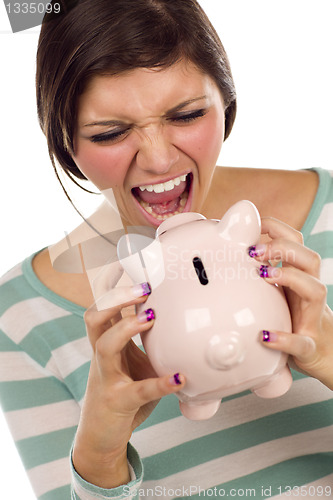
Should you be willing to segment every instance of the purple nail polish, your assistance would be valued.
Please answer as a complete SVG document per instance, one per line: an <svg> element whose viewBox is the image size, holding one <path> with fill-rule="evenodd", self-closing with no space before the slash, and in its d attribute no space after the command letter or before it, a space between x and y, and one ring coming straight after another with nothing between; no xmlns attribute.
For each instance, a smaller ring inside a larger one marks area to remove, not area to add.
<svg viewBox="0 0 333 500"><path fill-rule="evenodd" d="M174 376L170 378L170 383L173 385L181 385L182 382L181 381L179 377L179 375L181 374L177 373L173 375Z"/></svg>
<svg viewBox="0 0 333 500"><path fill-rule="evenodd" d="M147 282L145 282L141 284L143 294L142 292L143 297L144 296L146 295L150 295L152 290L151 289L150 284Z"/></svg>
<svg viewBox="0 0 333 500"><path fill-rule="evenodd" d="M149 284L150 283L145 282L133 286L132 289L132 293L134 297L138 298L140 297L149 295L151 292L151 288Z"/></svg>
<svg viewBox="0 0 333 500"><path fill-rule="evenodd" d="M248 252L249 256L253 258L261 256L265 253L266 247L266 245L262 244L258 244L260 245L255 245L251 246L248 248Z"/></svg>
<svg viewBox="0 0 333 500"><path fill-rule="evenodd" d="M255 244L254 246L250 246L248 249L248 253L251 258L257 257L256 248Z"/></svg>
<svg viewBox="0 0 333 500"><path fill-rule="evenodd" d="M270 266L265 265L261 265L259 270L258 270L260 277L265 278L280 278L281 276L281 268L278 268Z"/></svg>
<svg viewBox="0 0 333 500"><path fill-rule="evenodd" d="M262 333L262 340L265 342L276 342L278 338L277 334L275 332L271 332L266 330L263 330Z"/></svg>
<svg viewBox="0 0 333 500"><path fill-rule="evenodd" d="M269 342L270 340L270 333L269 331L263 330L262 333L262 340L265 342Z"/></svg>
<svg viewBox="0 0 333 500"><path fill-rule="evenodd" d="M266 265L261 265L259 271L259 273L260 277L264 278L268 278L269 277L268 270L268 266Z"/></svg>
<svg viewBox="0 0 333 500"><path fill-rule="evenodd" d="M155 319L155 315L153 309L150 308L145 311L147 317L147 321L151 321L151 320Z"/></svg>
<svg viewBox="0 0 333 500"><path fill-rule="evenodd" d="M142 323L151 321L151 320L155 319L155 315L153 309L150 308L137 314L137 317L138 321Z"/></svg>

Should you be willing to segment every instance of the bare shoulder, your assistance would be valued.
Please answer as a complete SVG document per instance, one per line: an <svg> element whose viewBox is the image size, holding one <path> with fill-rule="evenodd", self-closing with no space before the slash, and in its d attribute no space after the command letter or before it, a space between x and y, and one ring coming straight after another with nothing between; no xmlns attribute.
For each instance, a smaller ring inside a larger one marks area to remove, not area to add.
<svg viewBox="0 0 333 500"><path fill-rule="evenodd" d="M209 196L210 200L207 204L207 216L211 218L212 212L218 212L215 217L221 217L226 210L234 203L242 199L247 199L253 202L257 207L261 216L269 216L277 218L297 229L301 229L310 211L318 189L319 179L315 171L307 170L290 171L286 170L224 167L217 167Z"/></svg>
<svg viewBox="0 0 333 500"><path fill-rule="evenodd" d="M51 262L48 249L45 249L35 256L32 263L34 271L40 281L48 288L58 295L80 306L87 308L94 302L87 275L83 273L76 274L59 272L54 269Z"/></svg>
<svg viewBox="0 0 333 500"><path fill-rule="evenodd" d="M115 212L110 210L110 205L107 203L103 203L88 219L89 225L85 221L76 228L71 231L64 239L52 245L52 262L49 249L45 249L35 256L32 263L34 271L38 278L44 285L55 293L72 302L86 308L90 307L94 301L89 279L84 264L81 244L93 239L99 234L107 234L114 229L116 218ZM79 250L71 253L71 257L67 256L67 263L64 269L60 270L55 268L52 263L54 259L63 254L68 249L68 245ZM82 272L68 272L68 269L76 269L82 269ZM91 269L89 276L94 272Z"/></svg>

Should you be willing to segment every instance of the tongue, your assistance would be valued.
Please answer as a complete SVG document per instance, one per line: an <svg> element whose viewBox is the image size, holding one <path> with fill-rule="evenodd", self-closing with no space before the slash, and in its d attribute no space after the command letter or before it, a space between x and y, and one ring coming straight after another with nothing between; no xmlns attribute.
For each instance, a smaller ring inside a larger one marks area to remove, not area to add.
<svg viewBox="0 0 333 500"><path fill-rule="evenodd" d="M153 210L155 214L162 215L167 213L176 211L179 207L180 197L178 197L174 199L164 203L159 203L155 204L151 203L150 206Z"/></svg>
<svg viewBox="0 0 333 500"><path fill-rule="evenodd" d="M178 199L183 192L185 191L186 187L186 181L182 181L179 185L174 187L174 189L160 193L155 193L154 191L150 192L146 191L142 191L137 188L135 191L136 195L142 200L148 203L152 206L156 204L166 204L169 202L177 200L177 204L178 203Z"/></svg>

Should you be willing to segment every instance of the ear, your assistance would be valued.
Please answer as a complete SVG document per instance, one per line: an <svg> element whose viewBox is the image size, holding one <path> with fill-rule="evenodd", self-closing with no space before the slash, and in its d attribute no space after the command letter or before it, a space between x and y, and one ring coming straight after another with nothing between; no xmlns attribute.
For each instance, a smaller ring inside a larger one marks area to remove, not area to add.
<svg viewBox="0 0 333 500"><path fill-rule="evenodd" d="M258 210L252 202L246 200L242 200L233 205L226 213L217 226L217 229L220 237L227 241L238 243L248 247L258 242L261 234L261 222Z"/></svg>
<svg viewBox="0 0 333 500"><path fill-rule="evenodd" d="M136 234L126 234L118 241L117 251L119 260L124 269L136 284L148 281L153 289L157 287L164 279L165 275L164 262L162 250L159 240Z"/></svg>

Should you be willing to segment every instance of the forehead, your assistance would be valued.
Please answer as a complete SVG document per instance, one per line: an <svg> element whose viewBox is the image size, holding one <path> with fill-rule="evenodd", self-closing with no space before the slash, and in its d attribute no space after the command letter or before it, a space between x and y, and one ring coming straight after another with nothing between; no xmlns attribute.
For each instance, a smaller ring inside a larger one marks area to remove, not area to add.
<svg viewBox="0 0 333 500"><path fill-rule="evenodd" d="M192 63L182 61L169 67L161 69L138 68L118 75L97 75L90 80L84 92L79 99L78 113L80 122L109 114L115 115L119 119L125 118L130 114L137 113L139 118L144 114L158 115L184 102L198 97L205 96L210 99L220 95L217 86L211 77L201 71Z"/></svg>

